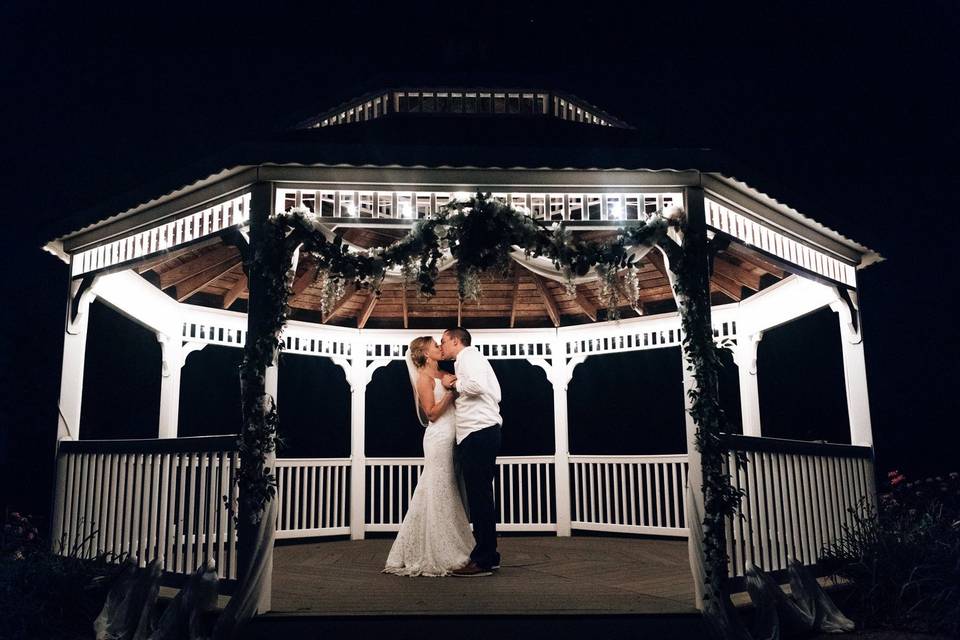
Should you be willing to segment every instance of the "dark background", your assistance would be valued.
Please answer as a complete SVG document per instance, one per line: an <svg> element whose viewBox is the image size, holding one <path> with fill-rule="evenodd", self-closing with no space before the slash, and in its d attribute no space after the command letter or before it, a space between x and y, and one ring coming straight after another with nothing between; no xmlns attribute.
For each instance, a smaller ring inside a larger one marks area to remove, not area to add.
<svg viewBox="0 0 960 640"><path fill-rule="evenodd" d="M886 8L875 3L804 2L788 6L607 5L600 3L490 6L458 2L454 8L407 2L393 10L372 2L351 8L286 9L279 3L71 7L36 1L3 3L0 13L0 115L3 170L0 291L0 505L47 515L68 268L39 247L64 230L56 221L248 137L271 133L378 85L449 83L540 86L570 91L635 125L652 145L719 148L753 167L759 189L883 254L888 261L860 273L867 362L879 472L898 467L914 477L955 469L957 343L951 301L956 289L958 56L960 16L954 2L903 3ZM591 358L577 369L570 388L571 448L576 453L677 452L683 447L679 355L675 349ZM760 392L765 435L840 440L848 437L837 319L827 310L768 333L760 346ZM153 336L97 303L91 319L82 428L86 437L154 436L159 389L159 346ZM349 394L340 369L321 358L285 357L279 394L289 455L346 455L349 449ZM181 434L228 431L238 419L236 369L240 350L211 347L191 355L183 375ZM497 363L505 390L505 454L549 453L552 440L552 396L541 370L523 363ZM394 364L374 376L367 410L369 455L417 455L420 441L403 368ZM738 420L735 370L723 382L732 419Z"/></svg>

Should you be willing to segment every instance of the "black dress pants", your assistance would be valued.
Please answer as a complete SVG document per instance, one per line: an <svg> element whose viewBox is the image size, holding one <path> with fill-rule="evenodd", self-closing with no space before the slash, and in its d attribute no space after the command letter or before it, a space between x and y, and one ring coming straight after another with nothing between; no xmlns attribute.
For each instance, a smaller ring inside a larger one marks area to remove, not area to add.
<svg viewBox="0 0 960 640"><path fill-rule="evenodd" d="M471 553L471 560L485 570L500 564L500 556L497 551L496 532L496 513L493 488L493 483L496 467L496 457L499 451L501 442L501 425L494 425L469 434L457 447L457 454L463 475L476 545Z"/></svg>

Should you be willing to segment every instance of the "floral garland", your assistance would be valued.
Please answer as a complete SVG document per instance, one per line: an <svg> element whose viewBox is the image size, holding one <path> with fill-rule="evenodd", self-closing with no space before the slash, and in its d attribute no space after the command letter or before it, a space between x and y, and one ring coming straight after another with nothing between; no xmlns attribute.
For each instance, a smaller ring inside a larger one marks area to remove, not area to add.
<svg viewBox="0 0 960 640"><path fill-rule="evenodd" d="M317 262L326 313L348 283L378 292L389 269L400 269L406 283L415 281L421 294L433 296L441 262L447 250L456 261L461 299L473 299L480 295L479 276L485 272L506 270L514 246L522 247L527 256L548 258L567 278L570 287L574 277L586 275L593 267L601 278L601 298L613 318L622 294L635 301L638 289L635 278L636 260L631 248L658 245L668 255L678 301L688 363L698 387L690 391L692 416L697 427L696 446L701 455L704 481L704 546L707 594L719 594L727 573L723 518L735 512L741 493L732 487L729 476L722 471L724 450L719 437L726 424L716 388L721 349L714 342L710 316L708 272L697 264L709 260L709 244L703 231L691 233L681 210L658 212L640 224L618 229L612 239L591 242L574 237L571 231L556 223L550 226L478 192L474 198L445 205L435 216L419 220L406 236L386 247L353 252L339 234L329 239L321 227L319 218L305 207L273 215L264 226L264 240L246 263L251 275L270 283L261 293L262 328L250 335L241 375L244 386L244 433L241 439L241 512L249 511L251 522L256 522L276 492L275 479L262 463L276 445L278 420L272 402L266 407L263 392L246 394L246 388L263 389L261 378L266 367L273 363L280 346L278 336L286 320L293 276L289 266L297 247ZM670 227L684 232L682 248L666 234ZM621 295L618 274L627 269L627 282Z"/></svg>
<svg viewBox="0 0 960 640"><path fill-rule="evenodd" d="M527 256L549 258L566 276L570 288L574 277L585 275L595 267L603 283L600 296L611 318L616 317L616 310L625 297L635 305L639 291L636 281L636 260L631 251L632 246L653 246L664 237L669 226L680 226L679 210L655 214L639 225L618 229L614 237L604 241L582 241L556 222L549 226L481 193L466 201L455 201L443 207L432 217L419 220L405 237L386 247L352 252L339 235L329 239L320 226L320 219L308 209L299 207L275 215L272 222L290 229L302 245L301 250L313 256L319 266L318 277L323 291L321 311L325 314L342 294L346 283L351 282L358 288L371 289L378 293L388 269L400 269L405 282L415 282L421 294L433 296L441 262L447 250L457 260L458 292L461 300L478 300L481 294L480 275L489 271L505 273L510 265L510 254L515 246L522 247ZM619 286L619 274L626 269L626 287Z"/></svg>

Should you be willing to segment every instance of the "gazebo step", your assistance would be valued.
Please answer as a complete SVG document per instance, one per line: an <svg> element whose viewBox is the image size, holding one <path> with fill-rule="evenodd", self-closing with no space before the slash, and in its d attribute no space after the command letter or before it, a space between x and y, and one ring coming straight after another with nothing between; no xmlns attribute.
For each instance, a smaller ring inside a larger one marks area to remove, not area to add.
<svg viewBox="0 0 960 640"><path fill-rule="evenodd" d="M317 639L329 640L338 638L381 637L396 640L431 637L455 637L460 640L521 637L527 640L557 640L565 638L605 637L694 638L707 636L709 630L700 614L587 615L578 614L545 616L541 615L432 615L383 616L377 615L331 616L291 613L271 614L254 618L241 636L244 640L276 640L280 638Z"/></svg>

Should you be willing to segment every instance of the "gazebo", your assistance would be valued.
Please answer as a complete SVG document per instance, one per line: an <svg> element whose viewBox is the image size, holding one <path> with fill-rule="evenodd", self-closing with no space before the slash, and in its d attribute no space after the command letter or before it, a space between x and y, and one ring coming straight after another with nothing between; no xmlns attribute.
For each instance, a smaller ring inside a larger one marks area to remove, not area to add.
<svg viewBox="0 0 960 640"><path fill-rule="evenodd" d="M731 347L738 367L742 433L722 433L722 470L737 493L738 512L723 521L728 570L735 587L750 562L772 573L785 570L791 557L815 566L824 547L839 538L861 501L875 499L871 428L856 275L880 256L747 184L733 164L706 150L648 150L632 126L575 96L541 89L397 88L366 94L311 118L279 136L239 146L170 178L167 183L113 209L94 210L44 248L69 265L52 524L55 547L130 553L144 566L158 557L171 581L213 558L226 590L243 580L246 567L229 507L237 500L238 436L177 437L182 367L191 353L211 345L243 348L247 343L257 296L250 270L257 225L283 214L307 217L317 232L351 252L369 255L397 243L417 226L479 193L555 232L558 226L575 241L601 242L679 211L690 233L703 235L709 316L715 343ZM567 389L576 366L602 354L687 346L668 256L656 249L640 253L632 266L604 279L593 272L573 280L520 249L511 254L509 268L485 276L478 302L465 303L455 270L442 260L432 296L418 295L416 284L389 271L377 290L334 281L307 252L293 259L283 351L328 359L342 368L351 391L351 450L348 459L276 459L275 538L350 537L336 544L361 545L367 533L396 531L416 483L422 459L367 457L364 440L367 385L377 369L404 357L407 342L428 330L464 324L487 358L526 360L543 371L553 388L554 454L501 457L496 485L501 530L569 537L576 530L687 538L695 572L702 555L703 475L694 416L687 413L687 453L658 456L581 456L568 452ZM850 444L764 438L758 399L757 347L765 331L825 307L835 311L842 348ZM160 408L155 440L84 440L80 416L89 304L96 298L155 333L162 347ZM264 559L257 611L282 610L269 592L271 558ZM270 366L263 380L266 395L277 396L277 366ZM696 389L695 370L684 366L683 390ZM698 577L695 604L703 606Z"/></svg>

